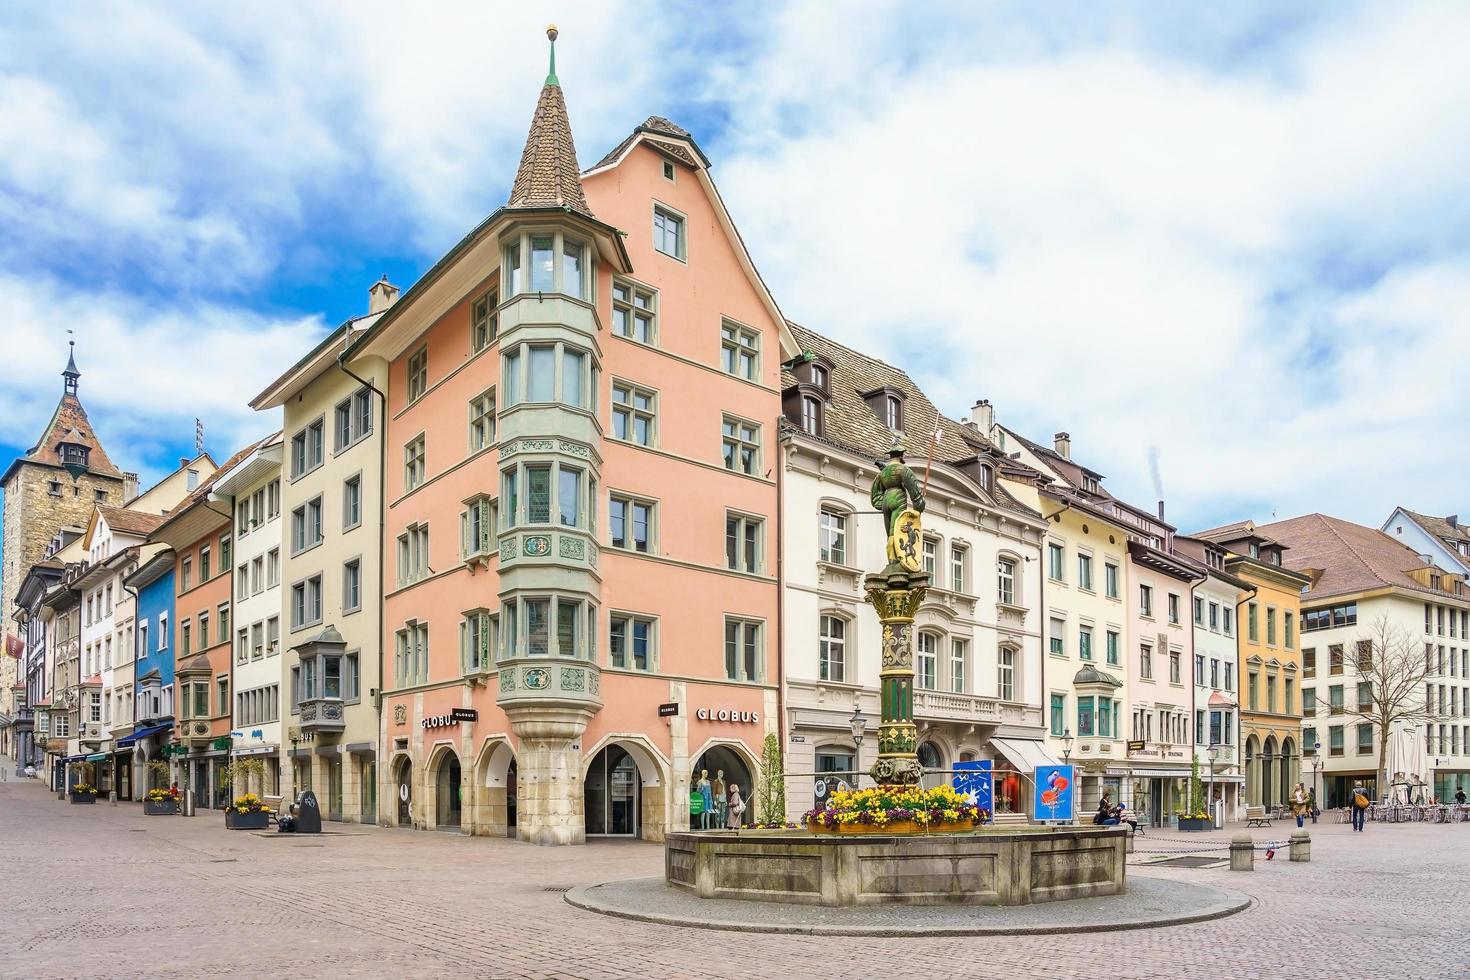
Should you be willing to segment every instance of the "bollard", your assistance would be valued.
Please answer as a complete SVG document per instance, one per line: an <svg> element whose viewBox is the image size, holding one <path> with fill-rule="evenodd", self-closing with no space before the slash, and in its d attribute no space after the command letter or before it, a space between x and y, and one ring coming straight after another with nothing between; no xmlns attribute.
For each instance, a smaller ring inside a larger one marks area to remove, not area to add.
<svg viewBox="0 0 1470 980"><path fill-rule="evenodd" d="M1230 870L1235 871L1254 871L1254 844L1252 838L1244 833L1233 836L1230 848Z"/></svg>
<svg viewBox="0 0 1470 980"><path fill-rule="evenodd" d="M1303 830L1299 830L1291 835L1289 843L1291 862L1311 862L1311 839L1309 833Z"/></svg>

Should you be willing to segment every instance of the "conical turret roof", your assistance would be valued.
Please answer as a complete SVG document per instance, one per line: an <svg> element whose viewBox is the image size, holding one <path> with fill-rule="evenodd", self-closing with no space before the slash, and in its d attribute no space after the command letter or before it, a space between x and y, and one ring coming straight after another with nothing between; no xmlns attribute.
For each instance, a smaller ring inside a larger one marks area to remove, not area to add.
<svg viewBox="0 0 1470 980"><path fill-rule="evenodd" d="M564 97L553 69L541 91L507 206L512 209L562 207L593 218L580 179L578 163Z"/></svg>

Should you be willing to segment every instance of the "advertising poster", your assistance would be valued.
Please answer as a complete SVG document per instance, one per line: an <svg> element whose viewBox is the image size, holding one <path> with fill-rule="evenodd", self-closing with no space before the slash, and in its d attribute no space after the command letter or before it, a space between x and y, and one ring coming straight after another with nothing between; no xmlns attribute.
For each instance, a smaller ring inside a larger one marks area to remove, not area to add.
<svg viewBox="0 0 1470 980"><path fill-rule="evenodd" d="M957 792L968 795L974 804L994 816L992 763L989 759L975 761L959 761L954 764L953 786Z"/></svg>
<svg viewBox="0 0 1470 980"><path fill-rule="evenodd" d="M1050 822L1070 822L1075 820L1074 771L1072 765L1042 765L1035 768L1035 794L1033 813L1035 820Z"/></svg>

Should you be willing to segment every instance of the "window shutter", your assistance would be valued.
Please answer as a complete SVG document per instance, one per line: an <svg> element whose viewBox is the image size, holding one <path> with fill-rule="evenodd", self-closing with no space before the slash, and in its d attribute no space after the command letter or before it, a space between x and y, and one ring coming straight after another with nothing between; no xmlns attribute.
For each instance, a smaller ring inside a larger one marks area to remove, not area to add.
<svg viewBox="0 0 1470 980"><path fill-rule="evenodd" d="M460 523L461 541L460 548L461 560L467 557L474 552L470 541L470 526L469 511L461 512L460 519Z"/></svg>

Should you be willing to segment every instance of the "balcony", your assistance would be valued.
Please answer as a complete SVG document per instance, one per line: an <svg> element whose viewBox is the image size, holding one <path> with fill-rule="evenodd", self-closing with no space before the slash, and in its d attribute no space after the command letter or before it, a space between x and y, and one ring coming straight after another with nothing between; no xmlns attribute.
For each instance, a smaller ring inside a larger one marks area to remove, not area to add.
<svg viewBox="0 0 1470 980"><path fill-rule="evenodd" d="M1041 725L1041 713L1039 708L983 696L919 689L914 691L914 716L916 720L943 721L993 725L1007 724L1016 725Z"/></svg>
<svg viewBox="0 0 1470 980"><path fill-rule="evenodd" d="M528 657L501 661L498 670L499 686L496 703L507 709L525 706L558 705L585 710L590 714L600 710L602 703L600 695L600 668L594 662L570 658Z"/></svg>
<svg viewBox="0 0 1470 980"><path fill-rule="evenodd" d="M300 704L300 726L303 733L309 732L323 735L340 734L345 728L343 701L338 697L320 697L303 700Z"/></svg>

